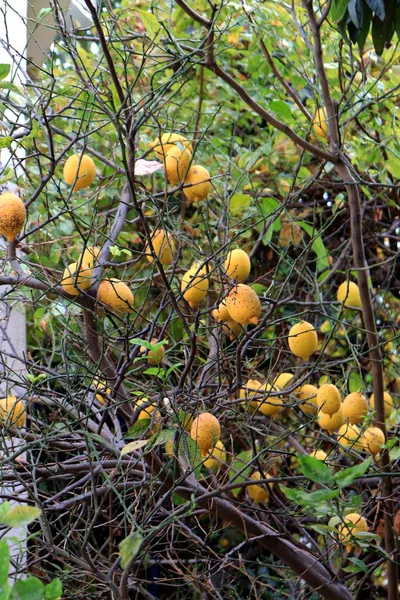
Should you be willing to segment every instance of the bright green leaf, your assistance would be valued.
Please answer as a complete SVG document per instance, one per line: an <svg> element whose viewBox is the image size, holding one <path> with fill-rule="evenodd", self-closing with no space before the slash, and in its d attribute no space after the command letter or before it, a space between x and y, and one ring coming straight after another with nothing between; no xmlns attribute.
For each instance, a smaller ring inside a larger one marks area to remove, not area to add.
<svg viewBox="0 0 400 600"><path fill-rule="evenodd" d="M349 393L359 392L362 389L363 385L363 381L361 376L358 372L354 371L350 374L348 382Z"/></svg>
<svg viewBox="0 0 400 600"><path fill-rule="evenodd" d="M367 472L371 464L371 458L368 458L361 463L351 467L342 470L336 473L333 478L337 485L341 489L352 484L354 480L363 475Z"/></svg>
<svg viewBox="0 0 400 600"><path fill-rule="evenodd" d="M8 578L9 568L10 556L8 544L5 540L1 540L0 543L0 586L4 586L7 582Z"/></svg>
<svg viewBox="0 0 400 600"><path fill-rule="evenodd" d="M147 33L148 37L153 41L157 42L161 36L162 28L157 19L155 15L145 10L139 9L135 7L134 10L139 14Z"/></svg>
<svg viewBox="0 0 400 600"><path fill-rule="evenodd" d="M10 66L11 65L2 63L1 65L0 63L0 80L1 80L5 79L8 75L10 71Z"/></svg>
<svg viewBox="0 0 400 600"><path fill-rule="evenodd" d="M148 440L137 440L130 442L123 447L120 453L121 457L126 455L141 448L142 448L148 444Z"/></svg>
<svg viewBox="0 0 400 600"><path fill-rule="evenodd" d="M323 489L315 491L310 493L297 488L290 488L283 486L279 486L281 490L288 499L297 504L304 506L311 506L315 507L319 504L335 498L339 496L340 491L337 489L332 490L330 489Z"/></svg>
<svg viewBox="0 0 400 600"><path fill-rule="evenodd" d="M19 580L14 584L13 593L13 598L16 600L43 600L44 592L44 585L38 578L34 577L29 577L23 580Z"/></svg>
<svg viewBox="0 0 400 600"><path fill-rule="evenodd" d="M12 506L8 512L0 517L0 522L5 525L9 527L21 527L27 525L36 519L41 514L41 510L37 507L33 506L22 506Z"/></svg>
<svg viewBox="0 0 400 600"><path fill-rule="evenodd" d="M330 468L321 461L314 457L301 454L298 454L297 456L300 462L300 466L303 473L308 479L317 483L324 484L328 484L332 479L332 472Z"/></svg>
<svg viewBox="0 0 400 600"><path fill-rule="evenodd" d="M252 197L246 194L236 193L231 196L230 201L230 212L233 214L238 214L246 208L250 206L253 202Z"/></svg>
<svg viewBox="0 0 400 600"><path fill-rule="evenodd" d="M125 570L126 568L135 557L138 553L141 545L143 541L143 536L137 531L132 533L119 544L118 547L120 555L122 569Z"/></svg>
<svg viewBox="0 0 400 600"><path fill-rule="evenodd" d="M61 597L62 593L62 585L60 580L58 579L54 579L53 581L45 586L44 593L44 600L56 600Z"/></svg>

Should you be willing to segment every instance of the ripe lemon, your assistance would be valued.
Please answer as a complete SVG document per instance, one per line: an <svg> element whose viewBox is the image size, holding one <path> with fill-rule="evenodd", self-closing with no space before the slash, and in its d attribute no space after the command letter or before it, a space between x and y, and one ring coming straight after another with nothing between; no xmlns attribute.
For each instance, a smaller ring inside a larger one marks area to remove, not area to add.
<svg viewBox="0 0 400 600"><path fill-rule="evenodd" d="M26 419L25 405L23 401L17 399L15 396L10 395L0 400L0 426L5 424L8 427L22 427L25 425Z"/></svg>
<svg viewBox="0 0 400 600"><path fill-rule="evenodd" d="M205 412L196 417L193 421L190 434L192 439L196 442L202 451L207 452L213 447L219 439L221 431L218 419L213 415L207 412Z"/></svg>
<svg viewBox="0 0 400 600"><path fill-rule="evenodd" d="M349 420L351 424L356 424L362 421L367 414L368 410L368 403L365 397L361 393L357 392L353 392L346 397L343 402L342 407L344 417Z"/></svg>
<svg viewBox="0 0 400 600"><path fill-rule="evenodd" d="M251 266L249 255L243 250L239 249L235 249L229 252L224 264L225 269L226 273L230 278L240 282L244 281L250 274Z"/></svg>
<svg viewBox="0 0 400 600"><path fill-rule="evenodd" d="M80 258L77 264L86 265L89 269L93 269L96 261L100 253L100 248L98 247L94 247L88 246L83 253Z"/></svg>
<svg viewBox="0 0 400 600"><path fill-rule="evenodd" d="M344 423L344 419L341 407L338 411L331 416L329 414L321 412L318 413L318 423L321 428L328 431L332 435L334 431L339 429Z"/></svg>
<svg viewBox="0 0 400 600"><path fill-rule="evenodd" d="M172 147L177 143L179 143L186 148L191 152L193 151L192 145L190 143L187 138L180 134L170 133L165 133L167 134L162 134L161 138L156 138L156 140L148 144L148 147L153 149L158 158L162 159L167 152Z"/></svg>
<svg viewBox="0 0 400 600"><path fill-rule="evenodd" d="M140 412L138 416L138 421L145 420L151 420L152 427L148 435L153 435L159 431L161 427L162 423L162 417L160 412L157 407L156 403L149 404L148 398L142 398L135 401L134 408L136 409L143 405L147 405Z"/></svg>
<svg viewBox="0 0 400 600"><path fill-rule="evenodd" d="M339 287L337 291L337 298L338 302L343 303L347 307L352 307L361 308L361 300L359 288L357 284L353 282L349 282L345 281Z"/></svg>
<svg viewBox="0 0 400 600"><path fill-rule="evenodd" d="M205 269L200 269L195 265L183 275L181 283L181 291L185 300L187 301L192 308L195 308L205 297L209 288L209 280Z"/></svg>
<svg viewBox="0 0 400 600"><path fill-rule="evenodd" d="M358 513L350 513L344 517L344 523L338 527L339 539L346 545L346 549L350 551L354 548L354 544L351 543L353 538L357 538L357 534L361 532L368 532L368 525L366 519Z"/></svg>
<svg viewBox="0 0 400 600"><path fill-rule="evenodd" d="M212 315L215 320L219 322L226 322L230 320L230 316L224 300L222 300L219 304L217 308L212 311Z"/></svg>
<svg viewBox="0 0 400 600"><path fill-rule="evenodd" d="M231 290L226 298L226 305L231 319L242 325L253 324L257 324L261 313L261 305L260 300L256 292L250 287L244 284L239 284Z"/></svg>
<svg viewBox="0 0 400 600"><path fill-rule="evenodd" d="M189 170L187 175L184 181L185 185L184 190L185 195L190 204L193 203L199 202L206 199L212 189L212 184L211 184L209 171L205 168L199 165L192 165Z"/></svg>
<svg viewBox="0 0 400 600"><path fill-rule="evenodd" d="M363 436L362 441L365 451L366 451L375 456L381 451L385 443L385 437L383 431L378 427L368 427L364 432Z"/></svg>
<svg viewBox="0 0 400 600"><path fill-rule="evenodd" d="M104 405L105 404L105 400L104 395L108 395L111 393L111 389L107 386L107 381L94 377L93 382L93 387L95 387L98 392L95 396L98 401L102 404Z"/></svg>
<svg viewBox="0 0 400 600"><path fill-rule="evenodd" d="M214 448L209 450L207 457L203 464L207 469L214 470L218 470L226 461L226 452L224 444L219 440L215 444Z"/></svg>
<svg viewBox="0 0 400 600"><path fill-rule="evenodd" d="M96 169L94 161L87 154L82 154L81 156L74 154L68 158L64 166L63 173L65 182L69 185L74 184L73 191L75 192L91 185L95 178L96 174Z"/></svg>
<svg viewBox="0 0 400 600"><path fill-rule="evenodd" d="M190 163L192 158L192 154L189 150L179 146L173 145L165 154L164 166L167 177L171 185L175 185L183 180L188 172Z"/></svg>
<svg viewBox="0 0 400 600"><path fill-rule="evenodd" d="M310 453L309 455L310 457L314 457L319 460L321 461L325 461L327 458L327 453L324 451L320 449L319 450L315 450Z"/></svg>
<svg viewBox="0 0 400 600"><path fill-rule="evenodd" d="M82 263L80 267L78 263L70 263L64 271L61 285L64 291L72 296L76 296L80 294L80 290L85 290L89 288L92 282L92 269ZM77 274L78 267L79 270Z"/></svg>
<svg viewBox="0 0 400 600"><path fill-rule="evenodd" d="M361 433L359 429L356 425L345 423L339 429L337 433L337 441L343 446L347 448L351 448L355 450L362 450L363 446L361 438Z"/></svg>
<svg viewBox="0 0 400 600"><path fill-rule="evenodd" d="M222 330L227 337L232 341L233 340L239 335L243 332L243 327L238 323L232 319L227 320L224 324L223 322Z"/></svg>
<svg viewBox="0 0 400 600"><path fill-rule="evenodd" d="M254 502L259 503L268 501L269 497L269 492L267 489L268 484L264 484L265 487L256 484L252 484L247 486L247 492L250 497ZM271 477L264 473L262 478L259 471L256 471L251 475L250 479L254 481L258 481L262 479L260 478L267 479Z"/></svg>
<svg viewBox="0 0 400 600"><path fill-rule="evenodd" d="M5 192L0 197L0 233L11 242L13 242L22 229L24 225L26 217L26 209L21 199L16 195L10 192Z"/></svg>
<svg viewBox="0 0 400 600"><path fill-rule="evenodd" d="M393 409L393 401L392 397L389 393L385 391L384 394L384 401L385 419L389 418ZM374 399L374 395L373 393L370 397L370 405L372 409L375 409Z"/></svg>
<svg viewBox="0 0 400 600"><path fill-rule="evenodd" d="M324 108L318 108L315 114L312 125L313 131L317 136L324 139L328 139L329 132L327 120L327 116L326 112Z"/></svg>
<svg viewBox="0 0 400 600"><path fill-rule="evenodd" d="M338 411L341 407L341 398L340 393L336 386L332 384L324 384L318 389L317 396L317 403L319 407L321 412L325 413L331 416Z"/></svg>
<svg viewBox="0 0 400 600"><path fill-rule="evenodd" d="M290 328L288 340L289 348L294 355L306 360L316 351L318 342L317 334L315 328L309 323L305 321L301 321Z"/></svg>
<svg viewBox="0 0 400 600"><path fill-rule="evenodd" d="M130 289L124 282L111 278L100 282L97 293L97 300L108 308L119 314L124 314L133 312L134 297Z"/></svg>
<svg viewBox="0 0 400 600"><path fill-rule="evenodd" d="M318 388L316 386L309 384L304 384L294 393L300 402L298 406L304 414L313 415L317 414L318 410L317 397Z"/></svg>
<svg viewBox="0 0 400 600"><path fill-rule="evenodd" d="M159 229L153 232L151 239L155 254L162 265L172 265L174 260L173 256L175 249L175 245L172 237L165 230ZM147 260L151 263L153 263L153 257L151 254L150 248L147 244L145 251Z"/></svg>

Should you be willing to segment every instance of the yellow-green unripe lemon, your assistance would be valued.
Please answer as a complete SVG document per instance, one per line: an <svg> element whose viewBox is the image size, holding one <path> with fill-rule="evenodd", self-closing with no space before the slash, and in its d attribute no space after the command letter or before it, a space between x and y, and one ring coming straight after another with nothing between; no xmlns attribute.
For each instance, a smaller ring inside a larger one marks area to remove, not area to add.
<svg viewBox="0 0 400 600"><path fill-rule="evenodd" d="M99 285L97 295L97 300L102 304L116 312L116 313L123 314L129 313L133 311L134 296L128 286L124 282L111 278L112 279L102 280Z"/></svg>
<svg viewBox="0 0 400 600"><path fill-rule="evenodd" d="M333 434L335 430L338 430L344 423L344 419L342 410L341 408L336 412L332 416L327 413L319 412L317 417L319 426L323 429L329 431L330 434Z"/></svg>
<svg viewBox="0 0 400 600"><path fill-rule="evenodd" d="M317 333L313 325L305 321L301 321L290 328L288 342L291 352L296 356L306 360L316 351L318 343Z"/></svg>
<svg viewBox="0 0 400 600"><path fill-rule="evenodd" d="M389 418L391 414L393 407L393 401L392 397L389 393L385 391L384 394L384 407L385 419ZM370 405L372 409L375 409L374 397L373 393L370 397Z"/></svg>
<svg viewBox="0 0 400 600"><path fill-rule="evenodd" d="M210 413L206 412L197 416L193 421L190 434L192 438L198 445L203 452L206 452L213 448L217 441L219 440L221 431L218 419Z"/></svg>
<svg viewBox="0 0 400 600"><path fill-rule="evenodd" d="M16 398L15 396L10 395L0 400L0 426L5 424L8 427L24 427L26 420L26 415L25 406L24 402Z"/></svg>
<svg viewBox="0 0 400 600"><path fill-rule="evenodd" d="M74 184L73 191L75 192L91 185L96 176L96 168L93 160L88 155L84 154L80 156L75 154L68 158L64 166L63 173L65 182L69 185Z"/></svg>
<svg viewBox="0 0 400 600"><path fill-rule="evenodd" d="M320 449L318 450L312 451L309 455L310 457L314 457L319 460L321 461L325 461L327 458L327 453L324 451Z"/></svg>
<svg viewBox="0 0 400 600"><path fill-rule="evenodd" d="M361 308L361 300L359 288L356 283L352 282L344 281L339 287L337 291L337 299L339 302L344 304L344 306L349 307Z"/></svg>
<svg viewBox="0 0 400 600"><path fill-rule="evenodd" d="M175 250L175 246L174 242L172 238L167 232L162 229L158 229L153 232L151 239L154 251L159 260L162 265L172 265L174 259L173 256ZM146 255L147 260L151 263L153 263L153 257L151 253L149 245L147 245L145 249Z"/></svg>
<svg viewBox="0 0 400 600"><path fill-rule="evenodd" d="M361 532L368 532L368 525L366 519L358 513L350 513L344 517L344 523L338 527L339 537L343 544L345 544L348 551L350 551L354 548L354 544L352 542L353 538L357 538L357 534Z"/></svg>
<svg viewBox="0 0 400 600"><path fill-rule="evenodd" d="M188 172L190 163L192 158L192 154L187 148L179 147L179 145L174 145L165 153L164 166L166 175L171 185L175 185L183 180Z"/></svg>
<svg viewBox="0 0 400 600"><path fill-rule="evenodd" d="M81 290L85 290L89 288L92 282L92 270L89 266L82 263L79 269L78 263L70 263L64 271L61 286L65 292L73 296L78 296ZM78 267L79 270L77 274Z"/></svg>
<svg viewBox="0 0 400 600"><path fill-rule="evenodd" d="M170 133L166 133L159 137L154 141L148 144L148 147L153 149L158 158L162 159L167 152L175 145L178 143L189 150L191 153L193 150L192 146L187 138L180 134Z"/></svg>
<svg viewBox="0 0 400 600"><path fill-rule="evenodd" d="M309 384L304 384L294 393L300 402L298 406L304 414L311 415L317 414L318 410L317 395L318 389L316 386Z"/></svg>
<svg viewBox="0 0 400 600"><path fill-rule="evenodd" d="M184 193L190 204L193 203L199 202L206 199L212 189L212 184L211 184L209 171L205 168L199 165L192 165L189 169L188 173L184 181L185 186L184 189Z"/></svg>
<svg viewBox="0 0 400 600"><path fill-rule="evenodd" d="M257 324L261 313L261 305L259 297L252 288L244 284L239 284L231 290L226 298L226 305L231 319L242 325Z"/></svg>
<svg viewBox="0 0 400 600"><path fill-rule="evenodd" d="M385 442L385 437L383 431L378 427L368 427L364 432L362 440L363 446L365 450L375 456L383 449Z"/></svg>
<svg viewBox="0 0 400 600"><path fill-rule="evenodd" d="M249 255L245 251L241 249L234 249L228 253L227 257L224 264L225 269L226 273L230 278L235 280L240 283L246 279L250 275L251 265Z"/></svg>
<svg viewBox="0 0 400 600"><path fill-rule="evenodd" d="M367 414L368 410L368 404L367 400L360 392L354 392L346 396L342 404L342 407L344 418L349 420L351 424L355 424L360 423Z"/></svg>
<svg viewBox="0 0 400 600"><path fill-rule="evenodd" d="M355 450L362 450L363 446L361 438L361 433L358 427L348 423L344 423L339 429L337 433L337 441L343 446L347 448L351 448Z"/></svg>
<svg viewBox="0 0 400 600"><path fill-rule="evenodd" d="M264 486L253 484L247 486L247 492L250 497L254 502L259 503L268 501L269 495L267 488L267 484ZM266 479L271 477L269 475L264 473L262 477L260 473L261 472L257 471L252 474L250 478L254 481L258 481L262 479Z"/></svg>
<svg viewBox="0 0 400 600"><path fill-rule="evenodd" d="M341 407L341 398L340 393L336 386L332 384L324 384L318 389L317 396L317 403L319 408L321 412L325 413L331 416L338 411Z"/></svg>
<svg viewBox="0 0 400 600"><path fill-rule="evenodd" d="M202 464L208 469L214 470L218 470L226 461L226 452L224 444L219 440L215 444L214 448L209 450L209 454L208 454L206 459Z"/></svg>
<svg viewBox="0 0 400 600"><path fill-rule="evenodd" d="M230 320L230 316L224 300L222 300L217 307L217 308L212 311L212 315L215 320L219 322L227 322Z"/></svg>
<svg viewBox="0 0 400 600"><path fill-rule="evenodd" d="M8 239L8 241L13 242L22 229L24 225L26 217L26 209L21 199L16 195L10 192L5 192L0 197L0 233Z"/></svg>
<svg viewBox="0 0 400 600"><path fill-rule="evenodd" d="M185 300L187 301L192 308L195 308L205 297L209 288L209 281L208 276L203 269L199 269L196 267L192 267L183 275L181 283L181 291Z"/></svg>

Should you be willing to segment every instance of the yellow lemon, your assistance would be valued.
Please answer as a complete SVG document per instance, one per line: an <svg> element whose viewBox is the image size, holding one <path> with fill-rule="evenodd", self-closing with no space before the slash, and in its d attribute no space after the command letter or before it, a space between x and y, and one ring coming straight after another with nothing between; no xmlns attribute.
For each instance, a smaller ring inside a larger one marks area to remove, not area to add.
<svg viewBox="0 0 400 600"><path fill-rule="evenodd" d="M289 332L288 342L291 352L296 356L306 360L317 350L318 338L315 328L309 323L305 321L302 321L292 326Z"/></svg>
<svg viewBox="0 0 400 600"><path fill-rule="evenodd" d="M345 281L339 287L337 291L337 298L338 302L343 303L347 307L352 307L361 308L361 300L360 293L358 285L353 282L349 282Z"/></svg>
<svg viewBox="0 0 400 600"><path fill-rule="evenodd" d="M4 424L8 427L24 427L26 420L26 416L25 405L23 401L17 399L15 396L10 395L0 400L0 426Z"/></svg>
<svg viewBox="0 0 400 600"><path fill-rule="evenodd" d="M328 139L329 132L328 128L327 117L326 112L324 108L318 108L314 117L312 125L313 130L316 135L324 139Z"/></svg>
<svg viewBox="0 0 400 600"><path fill-rule="evenodd" d="M365 450L375 456L382 450L385 443L385 437L383 431L378 427L368 427L364 432L362 440L363 445Z"/></svg>
<svg viewBox="0 0 400 600"><path fill-rule="evenodd" d="M26 217L26 209L21 199L16 195L10 192L5 192L0 197L0 233L4 236L11 242L13 242L22 229L24 225Z"/></svg>
<svg viewBox="0 0 400 600"><path fill-rule="evenodd" d="M251 266L249 255L245 251L241 249L235 249L229 252L224 264L225 269L226 273L230 278L240 282L244 281L250 274Z"/></svg>
<svg viewBox="0 0 400 600"><path fill-rule="evenodd" d="M202 451L206 452L213 448L217 441L219 440L221 431L218 419L213 415L207 412L205 412L196 417L193 421L190 434L192 439L196 442Z"/></svg>
<svg viewBox="0 0 400 600"><path fill-rule="evenodd" d="M209 279L204 269L199 269L195 266L190 269L183 275L181 283L181 291L185 300L187 301L192 308L195 308L206 296L209 286Z"/></svg>
<svg viewBox="0 0 400 600"><path fill-rule="evenodd" d="M337 430L344 424L344 419L341 407L337 412L332 415L332 416L326 413L320 412L318 414L318 423L322 430L323 429L328 430L331 435Z"/></svg>
<svg viewBox="0 0 400 600"><path fill-rule="evenodd" d="M162 265L172 265L174 260L173 256L175 249L175 245L173 239L165 230L159 229L153 232L151 239L155 254ZM147 244L145 251L147 260L151 263L153 263L153 257L151 254L150 248Z"/></svg>
<svg viewBox="0 0 400 600"><path fill-rule="evenodd" d="M269 492L267 489L267 484L263 484L266 486L256 485L258 484L247 485L247 492L250 497L254 502L259 503L268 501L269 496ZM254 481L258 481L262 479L260 478L267 479L271 477L264 473L262 478L260 472L256 471L251 475L250 479Z"/></svg>
<svg viewBox="0 0 400 600"><path fill-rule="evenodd" d="M338 411L341 407L341 398L340 393L336 386L332 384L324 384L318 389L317 396L317 403L320 408L320 411L327 414L331 416Z"/></svg>
<svg viewBox="0 0 400 600"><path fill-rule="evenodd" d="M218 470L226 461L226 452L224 444L219 440L215 444L214 448L210 449L206 459L203 464L207 469L214 470Z"/></svg>
<svg viewBox="0 0 400 600"><path fill-rule="evenodd" d="M65 182L69 185L74 184L73 191L75 192L91 185L95 178L96 174L96 168L93 160L88 155L84 154L80 156L75 154L68 158L64 166L63 173Z"/></svg>
<svg viewBox="0 0 400 600"><path fill-rule="evenodd" d="M192 156L191 152L187 149L174 145L165 153L164 166L166 175L171 185L175 185L183 180L188 172Z"/></svg>
<svg viewBox="0 0 400 600"><path fill-rule="evenodd" d="M368 403L365 397L361 393L357 392L354 392L346 396L342 404L342 408L344 417L349 420L351 424L356 424L362 421L367 414L368 410Z"/></svg>
<svg viewBox="0 0 400 600"><path fill-rule="evenodd" d="M112 279L102 280L99 285L97 295L97 300L102 304L116 312L116 313L123 314L129 313L133 311L134 296L128 286L124 282L111 278Z"/></svg>
<svg viewBox="0 0 400 600"><path fill-rule="evenodd" d="M71 263L64 271L61 286L65 292L73 296L78 296L81 290L85 290L89 288L92 282L92 269L82 263L78 273L77 272L79 266L78 263Z"/></svg>
<svg viewBox="0 0 400 600"><path fill-rule="evenodd" d="M389 418L391 414L393 407L393 401L392 397L389 393L385 391L384 394L384 401L385 419ZM374 395L373 393L370 397L370 405L372 409L375 409L374 399Z"/></svg>
<svg viewBox="0 0 400 600"><path fill-rule="evenodd" d="M313 415L317 414L318 410L317 395L318 389L316 386L309 384L304 384L294 393L300 402L298 406L304 414Z"/></svg>
<svg viewBox="0 0 400 600"><path fill-rule="evenodd" d="M231 290L226 298L226 305L231 319L242 325L253 324L257 324L261 314L261 305L260 300L256 292L250 287L244 284L239 284Z"/></svg>
<svg viewBox="0 0 400 600"><path fill-rule="evenodd" d="M321 461L325 461L327 458L327 453L324 451L319 449L319 450L312 451L309 455L310 457L314 457L319 460Z"/></svg>
<svg viewBox="0 0 400 600"><path fill-rule="evenodd" d="M199 165L192 165L189 169L188 173L184 181L185 185L184 190L185 195L190 204L193 203L199 202L206 199L212 189L212 184L211 184L209 171L205 168Z"/></svg>

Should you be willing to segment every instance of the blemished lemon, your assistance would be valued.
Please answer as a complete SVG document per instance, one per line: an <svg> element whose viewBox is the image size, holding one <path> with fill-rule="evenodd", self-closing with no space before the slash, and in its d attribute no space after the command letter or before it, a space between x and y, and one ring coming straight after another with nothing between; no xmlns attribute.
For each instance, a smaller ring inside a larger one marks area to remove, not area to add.
<svg viewBox="0 0 400 600"><path fill-rule="evenodd" d="M300 402L298 406L304 414L313 415L317 414L318 410L317 395L318 389L316 386L309 384L304 384L294 393Z"/></svg>
<svg viewBox="0 0 400 600"><path fill-rule="evenodd" d="M85 265L90 269L93 269L95 265L97 259L100 253L100 249L101 248L97 247L88 246L83 253L78 261L78 264Z"/></svg>
<svg viewBox="0 0 400 600"><path fill-rule="evenodd" d="M242 325L257 324L261 314L261 305L260 300L256 292L250 287L244 284L238 284L228 294L225 301L231 319Z"/></svg>
<svg viewBox="0 0 400 600"><path fill-rule="evenodd" d="M385 391L384 394L384 405L385 419L389 418L393 409L393 401L392 397L389 393ZM375 409L374 396L373 392L370 398L370 405L373 410Z"/></svg>
<svg viewBox="0 0 400 600"><path fill-rule="evenodd" d="M214 448L210 449L206 459L203 463L204 467L211 470L218 470L226 461L226 452L225 447L222 441L218 440L215 444Z"/></svg>
<svg viewBox="0 0 400 600"><path fill-rule="evenodd" d="M74 154L68 158L64 166L63 173L65 182L69 185L74 184L73 191L75 192L81 189L83 189L91 185L96 176L96 169L95 164L91 157L85 154L79 155Z"/></svg>
<svg viewBox="0 0 400 600"><path fill-rule="evenodd" d="M225 269L226 273L231 279L235 280L240 283L246 279L250 275L251 265L249 255L245 251L241 249L234 249L228 253L227 257L224 264Z"/></svg>
<svg viewBox="0 0 400 600"><path fill-rule="evenodd" d="M197 416L193 421L190 434L192 439L196 442L202 451L207 452L214 447L214 446L219 439L221 431L218 419L213 414L206 412Z"/></svg>
<svg viewBox="0 0 400 600"><path fill-rule="evenodd" d="M189 169L188 173L184 181L185 186L184 189L185 196L190 204L205 200L208 196L212 189L212 185L210 179L210 174L207 169L199 165L192 165Z"/></svg>
<svg viewBox="0 0 400 600"><path fill-rule="evenodd" d="M349 420L351 424L356 424L361 422L368 413L368 404L367 400L360 392L354 392L350 394L343 400L342 407L344 417Z"/></svg>
<svg viewBox="0 0 400 600"><path fill-rule="evenodd" d="M317 396L317 403L319 407L321 412L325 413L331 416L338 411L341 407L341 398L340 393L336 386L332 384L324 384L318 389Z"/></svg>
<svg viewBox="0 0 400 600"><path fill-rule="evenodd" d="M21 199L16 195L10 192L5 192L0 197L0 233L11 242L13 242L22 229L24 225L26 217L26 209Z"/></svg>
<svg viewBox="0 0 400 600"><path fill-rule="evenodd" d="M269 492L267 488L268 483L265 486L254 484L247 486L247 492L250 497L254 502L259 503L268 501L269 497ZM271 477L264 473L262 477L260 471L255 471L250 478L254 481L258 481L262 479L267 479Z"/></svg>
<svg viewBox="0 0 400 600"><path fill-rule="evenodd" d="M173 264L174 257L175 245L172 236L168 234L165 230L161 229L157 229L152 233L151 238L152 243L154 251L157 257L161 264L165 266ZM146 245L145 251L147 260L151 263L153 263L153 257L151 253L149 245Z"/></svg>
<svg viewBox="0 0 400 600"><path fill-rule="evenodd" d="M383 431L378 427L368 427L364 432L362 439L363 446L366 451L375 456L382 450L385 444L385 437Z"/></svg>
<svg viewBox="0 0 400 600"><path fill-rule="evenodd" d="M337 291L337 300L342 303L347 307L361 308L361 300L359 288L356 283L352 282L344 281L339 287Z"/></svg>
<svg viewBox="0 0 400 600"><path fill-rule="evenodd" d="M318 337L315 328L309 323L305 321L301 321L290 328L288 342L291 352L296 356L306 360L316 351L318 343Z"/></svg>
<svg viewBox="0 0 400 600"><path fill-rule="evenodd" d="M97 299L99 302L115 312L123 315L134 311L133 310L134 297L129 287L123 282L112 278L110 279L102 280L99 285L97 295Z"/></svg>

